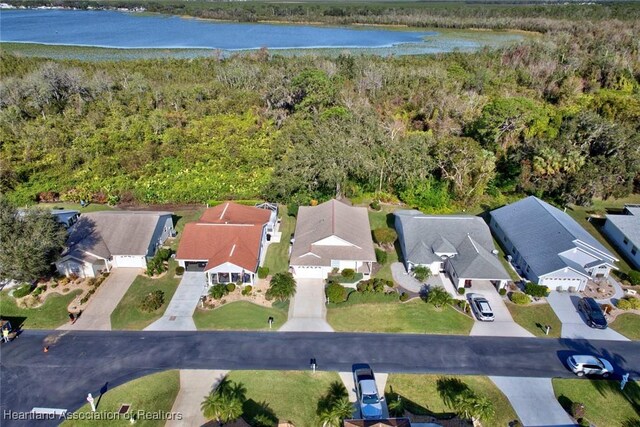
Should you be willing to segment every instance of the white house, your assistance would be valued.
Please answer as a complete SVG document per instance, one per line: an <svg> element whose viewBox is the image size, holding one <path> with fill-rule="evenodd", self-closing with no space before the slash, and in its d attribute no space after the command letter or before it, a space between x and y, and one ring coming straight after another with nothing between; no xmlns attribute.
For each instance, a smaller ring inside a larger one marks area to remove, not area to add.
<svg viewBox="0 0 640 427"><path fill-rule="evenodd" d="M583 291L589 279L607 278L617 259L610 252L566 213L535 197L531 196L491 212L490 226L496 237L503 245L522 274L531 281L548 287L553 290L558 289Z"/></svg>
<svg viewBox="0 0 640 427"><path fill-rule="evenodd" d="M366 207L352 207L336 200L331 200L317 206L301 207L299 209L290 261L290 266L293 274L299 278L326 278L332 270L352 269L363 274L365 279L370 276L373 264L376 260Z"/></svg>
<svg viewBox="0 0 640 427"><path fill-rule="evenodd" d="M640 269L640 205L625 205L622 215L607 215L603 230L609 239L627 258L636 269Z"/></svg>
<svg viewBox="0 0 640 427"><path fill-rule="evenodd" d="M123 268L146 268L148 259L154 256L157 251L169 236L176 235L173 227L172 212L120 211L102 211L83 214L72 227L67 242L67 247L60 260L56 262L57 269L60 273L68 276L74 274L80 277L95 277L100 271L109 271L112 267Z"/></svg>

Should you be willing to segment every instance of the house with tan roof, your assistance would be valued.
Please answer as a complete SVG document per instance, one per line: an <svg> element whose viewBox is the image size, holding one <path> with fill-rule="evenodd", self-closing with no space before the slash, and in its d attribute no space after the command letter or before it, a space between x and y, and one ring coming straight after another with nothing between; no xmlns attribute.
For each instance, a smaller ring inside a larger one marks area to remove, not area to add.
<svg viewBox="0 0 640 427"><path fill-rule="evenodd" d="M146 268L148 259L152 258L168 237L175 235L171 212L121 211L103 211L82 214L70 229L66 248L56 266L59 273L68 276L73 274L82 277L94 277L102 271L108 271L112 268Z"/></svg>
<svg viewBox="0 0 640 427"><path fill-rule="evenodd" d="M273 211L256 207L242 205L232 202L226 202L206 210L197 222L186 224L176 255L176 260L187 271L201 271L206 275L208 285L219 283L231 283L254 284L255 277L267 240L268 230L273 229Z"/></svg>
<svg viewBox="0 0 640 427"><path fill-rule="evenodd" d="M358 272L362 273L365 279L371 275L373 264L376 260L368 216L367 209L362 207L352 207L334 199L316 206L300 207L299 209L290 260L290 267L294 275L298 278L314 278L325 279L332 270L353 269Z"/></svg>

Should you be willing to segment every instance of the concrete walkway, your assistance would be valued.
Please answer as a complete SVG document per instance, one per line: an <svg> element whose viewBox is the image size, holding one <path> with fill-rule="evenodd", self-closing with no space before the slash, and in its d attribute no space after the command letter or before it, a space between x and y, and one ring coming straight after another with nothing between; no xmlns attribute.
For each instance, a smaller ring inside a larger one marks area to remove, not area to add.
<svg viewBox="0 0 640 427"><path fill-rule="evenodd" d="M171 410L172 413L178 413L182 415L182 420L168 420L164 427L201 426L207 423L199 406L203 400L211 391L215 389L228 372L224 370L180 370L180 389L175 401Z"/></svg>
<svg viewBox="0 0 640 427"><path fill-rule="evenodd" d="M205 289L206 285L206 279L203 272L185 272L179 285L164 314L160 319L148 326L145 330L156 331L195 331L196 327L192 316Z"/></svg>
<svg viewBox="0 0 640 427"><path fill-rule="evenodd" d="M488 301L494 313L495 318L495 322L482 322L477 320L474 315L475 322L470 334L473 336L501 336L524 337L533 337L534 335L518 324L513 319L502 297L498 293L493 285L488 282L474 281L471 292L466 297L470 297L474 294L479 294L485 297Z"/></svg>
<svg viewBox="0 0 640 427"><path fill-rule="evenodd" d="M581 297L581 294L563 292L551 291L547 300L562 324L561 337L565 338L584 339L607 340L630 341L626 337L610 328L602 330L589 327L585 322L582 315L577 308L577 304Z"/></svg>
<svg viewBox="0 0 640 427"><path fill-rule="evenodd" d="M557 400L554 393L551 379L547 378L496 377L489 377L505 395L508 399L521 421L525 427L546 426L564 427L565 426L574 426L575 424L571 418L560 405Z"/></svg>
<svg viewBox="0 0 640 427"><path fill-rule="evenodd" d="M288 317L288 321L280 328L280 331L302 331L333 332L333 330L326 320L326 308L325 301L324 280L320 279L297 279L296 293L290 302Z"/></svg>
<svg viewBox="0 0 640 427"><path fill-rule="evenodd" d="M137 276L143 272L140 268L114 268L92 297L91 297L87 306L74 324L67 323L58 328L64 330L111 330L111 314L127 291Z"/></svg>

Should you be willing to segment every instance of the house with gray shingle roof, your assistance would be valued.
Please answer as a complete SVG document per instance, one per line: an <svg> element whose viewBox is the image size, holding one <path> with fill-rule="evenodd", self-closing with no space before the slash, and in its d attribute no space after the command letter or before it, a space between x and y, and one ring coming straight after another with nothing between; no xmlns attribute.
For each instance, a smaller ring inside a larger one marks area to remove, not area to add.
<svg viewBox="0 0 640 427"><path fill-rule="evenodd" d="M528 280L553 289L569 290L569 288L581 291L585 288L588 280L607 277L617 260L606 248L566 213L535 197L531 196L517 202L492 211L490 223L491 230L504 247L514 263Z"/></svg>
<svg viewBox="0 0 640 427"><path fill-rule="evenodd" d="M84 213L71 228L67 241L67 247L60 260L56 262L57 270L62 274L68 276L74 274L80 277L94 277L102 271L109 271L112 267L124 268L128 267L137 268L146 268L148 259L152 258L168 237L175 234L173 226L172 213L168 212L124 211L99 211L101 212Z"/></svg>
<svg viewBox="0 0 640 427"><path fill-rule="evenodd" d="M622 215L607 215L605 223L602 230L613 244L623 253L636 269L640 269L640 205L625 205Z"/></svg>
<svg viewBox="0 0 640 427"><path fill-rule="evenodd" d="M299 208L290 261L292 272L297 278L326 278L333 269L343 270L349 268L361 273L366 280L370 275L373 264L376 260L367 209L362 207L352 207L334 199L316 206L308 206Z"/></svg>
<svg viewBox="0 0 640 427"><path fill-rule="evenodd" d="M445 271L457 287L472 286L473 281L490 281L499 289L505 286L510 277L498 258L490 231L485 222L479 217L464 215L426 215L416 210L401 210L395 212L395 225L407 271L411 271L418 266L427 266L434 275Z"/></svg>

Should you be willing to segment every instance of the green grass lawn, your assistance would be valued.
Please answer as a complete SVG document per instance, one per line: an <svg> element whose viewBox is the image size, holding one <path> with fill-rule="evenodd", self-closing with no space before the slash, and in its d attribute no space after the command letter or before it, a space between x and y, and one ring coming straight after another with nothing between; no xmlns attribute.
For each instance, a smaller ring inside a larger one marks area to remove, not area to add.
<svg viewBox="0 0 640 427"><path fill-rule="evenodd" d="M484 426L506 426L517 417L505 395L486 377L478 376L447 376L419 374L389 374L385 392L388 398L395 394L399 395L409 411L417 415L428 415L444 417L455 412L452 408L448 407L439 394L437 388L437 381L441 378L456 378L462 381L478 395L487 397L494 404L495 416L490 420L482 420Z"/></svg>
<svg viewBox="0 0 640 427"><path fill-rule="evenodd" d="M346 305L339 307L329 307L327 311L327 319L330 325L337 331L344 332L349 331L360 332L399 333L459 334L468 335L473 325L472 319L449 306L441 309L437 309L421 300L413 300L406 303L369 303Z"/></svg>
<svg viewBox="0 0 640 427"><path fill-rule="evenodd" d="M118 329L141 330L162 316L168 305L180 281L180 277L174 277L177 264L174 260L170 260L169 265L169 271L162 277L158 279L153 279L143 275L139 275L134 281L116 308L111 315L111 321L112 329ZM146 295L155 290L160 290L164 292L164 305L155 311L148 313L139 309L139 304Z"/></svg>
<svg viewBox="0 0 640 427"><path fill-rule="evenodd" d="M81 291L77 290L63 295L57 294L52 294L47 297L44 304L38 308L24 309L17 306L14 298L9 296L7 291L0 292L0 315L2 318L12 320L13 327L18 327L21 323L23 328L34 329L54 329L69 321L67 308L70 303Z"/></svg>
<svg viewBox="0 0 640 427"><path fill-rule="evenodd" d="M245 301L237 301L212 310L196 310L193 317L197 329L202 330L269 330L268 319L271 315L274 319L273 328L275 331L287 321L287 310L280 308L269 308Z"/></svg>
<svg viewBox="0 0 640 427"><path fill-rule="evenodd" d="M162 412L170 412L180 388L179 370L170 370L142 377L109 390L98 400L100 396L94 393L94 397L98 412L117 412L122 404L131 404L130 413L134 414L140 411L155 413ZM124 418L120 420L68 420L60 425L64 426L126 426L131 425L129 420ZM136 422L135 426L154 427L163 427L167 420L155 420L139 418ZM73 414L92 412L88 403Z"/></svg>
<svg viewBox="0 0 640 427"><path fill-rule="evenodd" d="M331 383L335 381L340 381L339 376L334 372L318 372L314 374L310 372L288 371L234 371L229 374L230 381L243 383L247 389L247 401L244 406L244 418L250 420L257 414L262 412L271 412L281 423L289 421L297 427L316 427L321 425L316 413L318 400L326 393Z"/></svg>
<svg viewBox="0 0 640 427"><path fill-rule="evenodd" d="M609 324L610 327L615 330L624 335L628 338L632 340L640 340L640 315L632 313L627 313L618 316L613 323Z"/></svg>
<svg viewBox="0 0 640 427"><path fill-rule="evenodd" d="M550 325L551 327L548 337L559 338L561 331L561 323L553 310L549 304L532 304L524 306L507 302L506 304L515 322L523 327L536 336L541 337L545 337L544 325Z"/></svg>
<svg viewBox="0 0 640 427"><path fill-rule="evenodd" d="M278 243L274 243L269 245L265 259L264 266L269 268L269 274L274 274L280 272L284 272L288 271L289 265L289 244L291 236L295 230L296 219L288 215L287 207L284 205L279 205L279 210L278 214L281 219L281 222L279 230L281 233L281 241Z"/></svg>
<svg viewBox="0 0 640 427"><path fill-rule="evenodd" d="M570 408L572 403L578 402L585 404L585 418L598 427L630 427L640 425L640 382L629 381L622 392L618 381L576 379L552 379L554 391L559 403L566 409Z"/></svg>
<svg viewBox="0 0 640 427"><path fill-rule="evenodd" d="M111 206L91 203L87 206L83 207L78 203L57 202L59 203L41 203L36 206L49 209L62 209L77 210L83 213L87 213L108 210L114 210L115 208Z"/></svg>

